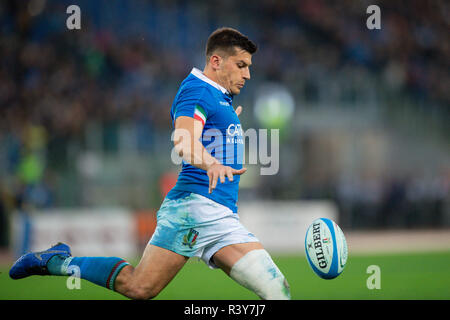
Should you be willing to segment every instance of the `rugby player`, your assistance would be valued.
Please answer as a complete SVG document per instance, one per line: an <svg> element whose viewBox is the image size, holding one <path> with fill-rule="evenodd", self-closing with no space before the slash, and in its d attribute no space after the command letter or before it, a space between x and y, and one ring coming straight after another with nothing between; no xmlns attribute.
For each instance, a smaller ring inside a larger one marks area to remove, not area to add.
<svg viewBox="0 0 450 320"><path fill-rule="evenodd" d="M285 278L257 238L240 223L237 206L240 175L244 174L247 169L242 167L243 151L243 134L238 116L242 110L241 105L235 110L233 106L233 97L238 94L250 78L250 68L253 54L257 51L257 46L243 34L233 28L219 28L209 36L206 47L206 65L203 71L194 68L181 85L175 98L170 112L174 127L174 147L183 160L182 168L175 186L167 195L157 213L157 225L138 265L134 267L124 260L116 257L73 257L68 245L59 243L45 251L28 253L19 258L10 270L10 278L18 279L33 275L71 275L74 266L78 267L82 278L115 291L133 299L152 299L161 292L191 257L199 257L212 269L220 268L233 280L252 291L262 299L290 299L289 287Z"/></svg>

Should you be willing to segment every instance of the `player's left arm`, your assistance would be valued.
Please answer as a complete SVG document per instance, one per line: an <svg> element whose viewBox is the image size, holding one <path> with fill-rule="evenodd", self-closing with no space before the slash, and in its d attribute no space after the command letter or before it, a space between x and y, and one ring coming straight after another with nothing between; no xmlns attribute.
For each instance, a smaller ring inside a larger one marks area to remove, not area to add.
<svg viewBox="0 0 450 320"><path fill-rule="evenodd" d="M206 150L200 141L203 128L203 126L201 122L193 118L184 116L181 116L176 119L175 124L174 144L176 152L187 162L197 167L206 171L209 178L209 194L216 188L218 180L224 184L226 176L231 181L233 181L233 175L240 175L246 172L246 168L239 169L239 170L223 165ZM242 107L238 106L235 111L238 116L242 111Z"/></svg>

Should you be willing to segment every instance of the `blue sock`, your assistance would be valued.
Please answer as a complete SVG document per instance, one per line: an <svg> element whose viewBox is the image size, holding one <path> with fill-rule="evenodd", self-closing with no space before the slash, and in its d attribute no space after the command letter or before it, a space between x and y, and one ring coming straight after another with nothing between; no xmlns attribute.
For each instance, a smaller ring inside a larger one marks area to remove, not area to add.
<svg viewBox="0 0 450 320"><path fill-rule="evenodd" d="M57 255L50 259L47 265L48 270L51 275L72 275L74 272L73 268L78 266L80 278L84 279L101 286L114 290L114 283L117 276L124 266L125 267L130 264L121 258L113 257L71 257L67 258Z"/></svg>

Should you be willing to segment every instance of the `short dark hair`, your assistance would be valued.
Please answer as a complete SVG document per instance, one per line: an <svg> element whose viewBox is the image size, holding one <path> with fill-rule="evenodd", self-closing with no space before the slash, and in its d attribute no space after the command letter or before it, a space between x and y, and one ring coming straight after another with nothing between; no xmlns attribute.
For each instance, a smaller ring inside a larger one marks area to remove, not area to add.
<svg viewBox="0 0 450 320"><path fill-rule="evenodd" d="M247 36L232 28L227 27L223 27L214 31L209 37L207 41L206 50L206 58L209 60L214 51L219 50L223 51L226 55L235 55L235 46L246 51L251 54L254 54L257 50L257 45L253 41L249 40Z"/></svg>

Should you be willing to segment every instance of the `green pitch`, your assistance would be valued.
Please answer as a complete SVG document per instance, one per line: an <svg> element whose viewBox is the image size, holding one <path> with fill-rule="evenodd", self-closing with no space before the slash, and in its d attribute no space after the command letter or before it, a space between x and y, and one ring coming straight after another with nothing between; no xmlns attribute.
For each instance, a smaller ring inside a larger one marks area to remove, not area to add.
<svg viewBox="0 0 450 320"><path fill-rule="evenodd" d="M310 268L304 256L275 256L274 259L290 283L292 299L446 299L450 299L450 251L445 252L371 255L364 256L356 255L350 256L345 270L338 278L331 280L324 280L315 275ZM194 259L187 264L170 284L156 299L171 300L169 299L189 300L203 299L212 300L257 299L256 295L235 283L219 270L209 270L203 262ZM69 290L66 286L67 277L49 277L35 276L20 280L11 280L8 275L8 266L1 266L0 271L0 299L125 299L120 295L82 280L80 289ZM380 267L381 274L380 279L381 288L369 290L366 283L371 274L366 273L369 265L376 265Z"/></svg>

